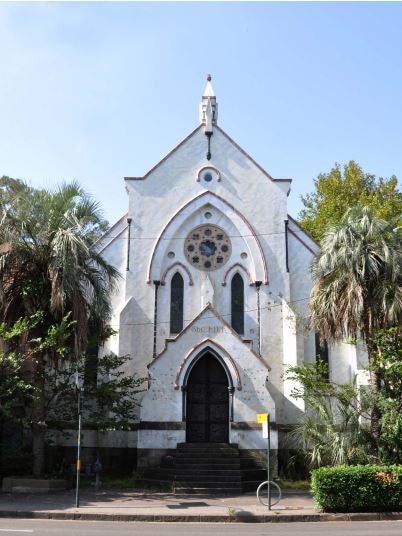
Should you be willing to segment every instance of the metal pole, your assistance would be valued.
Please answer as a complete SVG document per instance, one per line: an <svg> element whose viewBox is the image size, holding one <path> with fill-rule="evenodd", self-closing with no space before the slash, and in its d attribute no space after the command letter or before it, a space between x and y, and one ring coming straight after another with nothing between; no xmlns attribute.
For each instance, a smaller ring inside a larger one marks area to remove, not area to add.
<svg viewBox="0 0 402 536"><path fill-rule="evenodd" d="M80 481L81 459L81 401L81 393L82 389L80 387L78 390L78 426L77 449L76 473L76 508L79 508L80 504Z"/></svg>
<svg viewBox="0 0 402 536"><path fill-rule="evenodd" d="M268 509L271 510L271 496L270 475L270 432L269 419L269 415L268 413L267 424L268 429L267 438L267 478L268 482L267 486L268 500Z"/></svg>
<svg viewBox="0 0 402 536"><path fill-rule="evenodd" d="M257 305L258 325L258 352L260 356L261 354L261 321L260 300L260 289L262 282L260 281L255 281L255 284L257 292Z"/></svg>
<svg viewBox="0 0 402 536"><path fill-rule="evenodd" d="M127 218L128 229L128 233L127 252L127 258L126 271L129 271L130 267L130 251L131 243L130 245L131 239L131 226L132 218Z"/></svg>

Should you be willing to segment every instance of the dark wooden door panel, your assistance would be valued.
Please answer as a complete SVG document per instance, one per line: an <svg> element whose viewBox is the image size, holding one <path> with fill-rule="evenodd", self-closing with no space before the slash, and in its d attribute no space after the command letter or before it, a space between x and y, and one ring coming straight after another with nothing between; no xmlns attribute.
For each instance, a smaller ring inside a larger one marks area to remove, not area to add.
<svg viewBox="0 0 402 536"><path fill-rule="evenodd" d="M187 387L186 436L187 442L228 442L229 414L229 399L228 380L225 372L222 366L214 356L210 354L205 354L196 364L191 372Z"/></svg>

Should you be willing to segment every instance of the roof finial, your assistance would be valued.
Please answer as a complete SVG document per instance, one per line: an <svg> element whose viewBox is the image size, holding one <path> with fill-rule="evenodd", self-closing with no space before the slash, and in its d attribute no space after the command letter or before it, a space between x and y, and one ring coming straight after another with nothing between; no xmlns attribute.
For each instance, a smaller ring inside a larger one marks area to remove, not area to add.
<svg viewBox="0 0 402 536"><path fill-rule="evenodd" d="M217 117L218 115L217 110L217 106L216 98L213 87L211 82L212 78L211 74L207 74L207 81L200 105L200 123L205 125L206 121L206 112L209 100L212 108L212 122L215 126L217 123Z"/></svg>

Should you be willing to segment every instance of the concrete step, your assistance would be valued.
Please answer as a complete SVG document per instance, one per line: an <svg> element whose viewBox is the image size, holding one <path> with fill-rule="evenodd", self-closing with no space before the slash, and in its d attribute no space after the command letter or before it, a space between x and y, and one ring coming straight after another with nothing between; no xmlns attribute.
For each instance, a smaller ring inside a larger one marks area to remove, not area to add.
<svg viewBox="0 0 402 536"><path fill-rule="evenodd" d="M224 448L232 448L237 450L238 449L238 445L236 444L224 443L178 443L177 445L177 449L194 449L201 448L205 449Z"/></svg>
<svg viewBox="0 0 402 536"><path fill-rule="evenodd" d="M212 488L200 486L196 487L175 486L175 494L196 495L234 495L242 492L242 488L240 485L239 487L223 486L219 487L218 485Z"/></svg>
<svg viewBox="0 0 402 536"><path fill-rule="evenodd" d="M237 453L230 452L230 453L222 451L199 451L190 453L187 451L179 451L176 453L175 460L184 458L191 459L195 459L195 460L203 458L204 459L216 459L220 458L229 459L240 459Z"/></svg>
<svg viewBox="0 0 402 536"><path fill-rule="evenodd" d="M200 469L198 465L196 473L192 466L186 467L178 466L174 472L175 476L188 475L218 476L225 476L241 475L241 471L237 468L230 468L224 469L220 466L216 469L209 467L204 468L206 469Z"/></svg>
<svg viewBox="0 0 402 536"><path fill-rule="evenodd" d="M229 463L227 460L223 463L219 460L211 461L207 463L199 463L188 461L181 463L175 465L174 471L177 471L179 468L189 470L191 471L206 470L210 469L211 471L220 470L240 470L240 463L238 462Z"/></svg>
<svg viewBox="0 0 402 536"><path fill-rule="evenodd" d="M204 482L210 484L218 482L233 483L241 484L241 479L240 475L217 475L187 474L184 475L180 474L175 474L175 482L185 482L189 483L198 482Z"/></svg>

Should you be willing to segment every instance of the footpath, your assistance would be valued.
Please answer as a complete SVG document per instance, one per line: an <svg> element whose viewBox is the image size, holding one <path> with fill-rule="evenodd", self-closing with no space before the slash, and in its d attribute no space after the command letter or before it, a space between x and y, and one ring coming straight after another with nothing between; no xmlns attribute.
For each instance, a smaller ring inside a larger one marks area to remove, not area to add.
<svg viewBox="0 0 402 536"><path fill-rule="evenodd" d="M134 490L121 492L103 491L96 493L92 490L81 490L80 508L75 508L75 491L56 491L50 494L31 494L0 493L0 518L28 518L109 521L190 522L249 522L254 523L316 521L339 521L402 520L402 513L359 513L341 514L320 513L315 510L313 500L309 492L292 490L284 491L282 500L269 511L267 507L259 504L254 493L249 493L233 496L181 496L176 494Z"/></svg>

